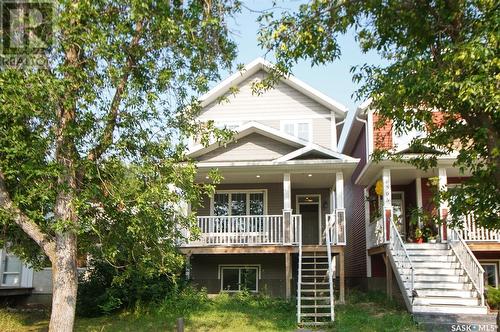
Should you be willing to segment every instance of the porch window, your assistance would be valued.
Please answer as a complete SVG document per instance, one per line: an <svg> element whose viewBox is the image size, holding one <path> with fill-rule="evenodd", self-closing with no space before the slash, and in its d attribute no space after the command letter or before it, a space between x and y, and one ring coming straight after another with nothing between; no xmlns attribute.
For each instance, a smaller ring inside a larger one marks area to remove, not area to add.
<svg viewBox="0 0 500 332"><path fill-rule="evenodd" d="M7 254L3 249L1 256L1 265L0 263L1 268L0 272L1 278L1 286L12 287L16 286L20 286L21 278L22 264L21 260L17 257L13 255Z"/></svg>
<svg viewBox="0 0 500 332"><path fill-rule="evenodd" d="M310 120L286 120L281 122L280 126L282 131L287 134L298 138L305 141L312 141L312 124Z"/></svg>
<svg viewBox="0 0 500 332"><path fill-rule="evenodd" d="M497 264L492 262L493 263L485 263L481 262L481 266L482 266L485 272L485 285L488 285L497 288L498 286L498 275Z"/></svg>
<svg viewBox="0 0 500 332"><path fill-rule="evenodd" d="M213 216L230 216L253 215L265 215L265 191L256 191L240 192L234 191L236 192L215 192L213 200Z"/></svg>
<svg viewBox="0 0 500 332"><path fill-rule="evenodd" d="M258 292L258 267L238 266L228 266L224 267L221 267L221 290L228 292L233 292L246 290L254 292Z"/></svg>

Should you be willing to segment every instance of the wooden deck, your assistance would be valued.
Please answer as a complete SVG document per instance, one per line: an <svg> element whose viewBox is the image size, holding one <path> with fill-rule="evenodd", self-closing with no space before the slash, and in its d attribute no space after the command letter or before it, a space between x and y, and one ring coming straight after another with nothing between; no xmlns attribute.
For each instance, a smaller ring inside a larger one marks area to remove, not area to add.
<svg viewBox="0 0 500 332"><path fill-rule="evenodd" d="M220 246L222 245L210 246L206 245L204 246L186 246L180 247L180 252L187 255L194 254L275 254L298 253L300 248L296 245L234 245ZM302 251L326 251L326 245L302 245ZM332 253L344 253L344 246L331 246L332 250Z"/></svg>
<svg viewBox="0 0 500 332"><path fill-rule="evenodd" d="M467 242L467 244L471 250L471 251L476 252L477 252L500 251L500 242Z"/></svg>

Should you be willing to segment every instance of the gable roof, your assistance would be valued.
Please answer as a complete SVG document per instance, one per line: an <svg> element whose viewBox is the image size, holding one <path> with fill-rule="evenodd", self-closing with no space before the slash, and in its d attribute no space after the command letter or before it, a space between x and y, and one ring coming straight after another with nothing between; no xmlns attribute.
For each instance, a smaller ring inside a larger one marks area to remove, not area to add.
<svg viewBox="0 0 500 332"><path fill-rule="evenodd" d="M256 133L270 138L298 149L274 160L274 162L280 162L289 161L300 156L310 153L315 153L344 161L357 161L357 159L342 154L320 146L314 143L308 142L257 122L252 121L244 124L236 129L236 133L233 137L233 141L249 135ZM201 144L194 147L188 154L189 157L196 158L219 148L223 147L219 142L215 142L205 147Z"/></svg>
<svg viewBox="0 0 500 332"><path fill-rule="evenodd" d="M260 70L270 72L273 67L271 63L262 58L258 58L248 64L240 71L236 72L227 78L199 99L202 107L205 107L219 98L229 91L231 87L236 86ZM343 118L348 109L345 106L329 97L298 79L292 75L282 78L281 81L317 102L337 114Z"/></svg>

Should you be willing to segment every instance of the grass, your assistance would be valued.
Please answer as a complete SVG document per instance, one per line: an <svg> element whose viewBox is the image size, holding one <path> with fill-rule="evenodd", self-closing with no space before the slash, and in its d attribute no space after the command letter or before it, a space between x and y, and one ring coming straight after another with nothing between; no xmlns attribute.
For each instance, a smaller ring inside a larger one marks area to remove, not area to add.
<svg viewBox="0 0 500 332"><path fill-rule="evenodd" d="M260 331L293 331L297 329L295 319L295 307L292 303L266 297L256 297L246 294L231 296L223 294L209 300L204 293L188 291L180 296L166 301L156 306L146 305L142 306L138 305L134 310L126 310L112 315L95 318L78 318L76 322L75 331L174 331L176 318L181 316L185 318L186 331ZM385 295L381 293L371 293L351 292L348 298L347 304L336 306L336 320L331 326L321 329L329 331L419 331L408 313L395 303L386 300ZM5 332L46 331L48 323L48 312L12 312L5 310L0 310L0 330Z"/></svg>

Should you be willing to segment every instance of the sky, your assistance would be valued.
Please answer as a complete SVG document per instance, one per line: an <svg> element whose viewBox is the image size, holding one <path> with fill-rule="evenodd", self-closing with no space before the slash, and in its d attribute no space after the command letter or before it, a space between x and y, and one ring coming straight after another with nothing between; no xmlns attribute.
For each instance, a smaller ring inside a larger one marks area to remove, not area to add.
<svg viewBox="0 0 500 332"><path fill-rule="evenodd" d="M350 31L345 35L338 39L342 54L341 58L332 63L325 66L318 66L311 68L310 61L302 61L292 69L294 76L316 89L344 105L350 110L356 108L363 101L356 101L353 93L357 90L358 86L352 82L352 75L349 71L352 66L366 64L383 64L384 62L375 52L366 54L362 53L354 38L354 31ZM239 53L236 63L241 63L246 64L258 57L266 58L268 61L273 62L272 54L266 55L266 51L261 49L258 45L257 40L257 33L259 26L256 20L259 14L254 11L269 9L272 5L272 2L268 0L244 0L244 5L253 11L244 8L241 13L229 22L230 28L234 33L233 38L238 43ZM279 7L295 10L304 1L298 0L284 0L278 2Z"/></svg>

